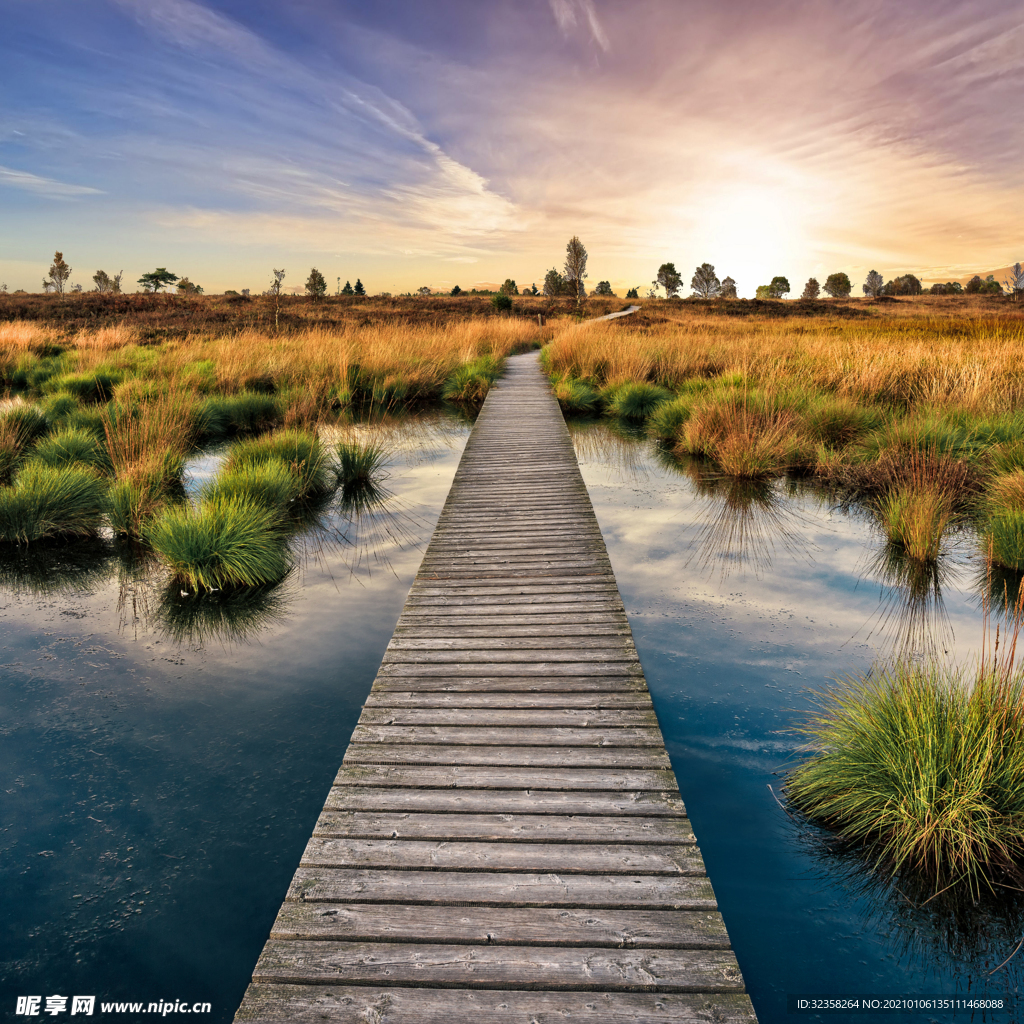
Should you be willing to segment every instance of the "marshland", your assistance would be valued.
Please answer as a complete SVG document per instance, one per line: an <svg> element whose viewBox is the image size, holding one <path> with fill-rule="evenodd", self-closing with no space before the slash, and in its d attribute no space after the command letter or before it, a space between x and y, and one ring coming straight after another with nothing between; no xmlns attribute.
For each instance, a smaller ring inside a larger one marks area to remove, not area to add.
<svg viewBox="0 0 1024 1024"><path fill-rule="evenodd" d="M1021 981L1017 959L992 974L1020 939L1021 683L1013 660L1024 555L1024 316L1013 303L980 298L814 303L640 301L640 312L608 323L578 323L567 303L525 299L505 316L476 300L367 301L359 308L272 324L266 303L258 319L210 322L215 300L184 322L181 308L90 323L70 310L0 323L3 383L0 577L9 632L4 655L11 684L9 754L18 804L10 828L10 902L22 944L6 963L26 986L64 960L81 983L114 992L124 961L147 994L174 983L216 1003L229 1020L345 745L449 485L474 414L510 353L537 348L570 425L670 751L755 1007L795 991L863 987L867 962L873 989L948 991L1010 991ZM899 763L879 780L885 750L913 751L909 736L929 750L932 775ZM588 300L587 317L623 308L625 302Z"/></svg>

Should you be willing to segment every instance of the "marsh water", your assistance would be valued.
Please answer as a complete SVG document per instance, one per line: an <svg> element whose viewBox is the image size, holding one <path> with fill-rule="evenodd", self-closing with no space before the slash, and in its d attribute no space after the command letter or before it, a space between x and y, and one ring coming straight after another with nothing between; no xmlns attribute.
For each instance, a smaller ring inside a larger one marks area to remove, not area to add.
<svg viewBox="0 0 1024 1024"><path fill-rule="evenodd" d="M280 586L239 598L192 596L169 586L147 561L106 541L3 556L0 565L2 716L2 1014L12 1020L18 995L94 995L101 1000L211 1002L213 1021L230 1021L338 766L457 466L469 425L439 413L391 423L385 429L394 454L381 494L334 502L299 544L296 571ZM779 802L783 770L798 754L797 724L832 677L863 670L897 650L967 660L979 651L984 629L984 593L995 585L981 570L970 536L953 539L936 573L918 574L885 549L867 515L840 507L808 484L738 485L665 457L649 440L601 421L570 424L580 461L610 554L674 766L759 1019L786 1021L788 996L1013 996L1020 982L1024 952L996 971L1024 934L1024 917L1007 897L975 905L876 882L868 867L788 816ZM190 462L191 488L215 471L223 452L212 448ZM906 1019L955 1019L926 1012Z"/></svg>

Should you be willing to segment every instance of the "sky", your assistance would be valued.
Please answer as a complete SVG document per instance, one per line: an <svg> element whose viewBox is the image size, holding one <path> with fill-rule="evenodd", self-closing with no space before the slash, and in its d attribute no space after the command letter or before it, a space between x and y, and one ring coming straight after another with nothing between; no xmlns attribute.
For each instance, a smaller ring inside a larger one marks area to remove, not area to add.
<svg viewBox="0 0 1024 1024"><path fill-rule="evenodd" d="M370 293L481 287L512 277L522 287L563 266L566 241L577 234L589 252L587 285L608 279L618 294L635 285L645 294L661 263L672 261L687 283L698 263L709 262L747 297L775 275L786 275L797 296L807 278L845 270L857 286L871 269L936 281L989 272L1024 259L1024 117L1024 6L1012 0L474 0L0 0L0 283L37 292L56 249L63 251L74 281L89 289L94 271L123 272L126 291L143 272L162 266L213 291L268 288L274 267L286 269L285 286L300 287L315 265L331 286L361 278Z"/></svg>

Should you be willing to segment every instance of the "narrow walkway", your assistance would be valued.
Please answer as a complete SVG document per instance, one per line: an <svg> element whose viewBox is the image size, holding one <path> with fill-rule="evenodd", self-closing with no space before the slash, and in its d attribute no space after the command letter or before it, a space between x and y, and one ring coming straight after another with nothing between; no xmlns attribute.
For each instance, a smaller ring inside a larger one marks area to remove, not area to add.
<svg viewBox="0 0 1024 1024"><path fill-rule="evenodd" d="M756 1020L675 782L601 534L559 409L532 353L512 358L476 422L437 526L330 794L257 966L235 1021L354 1022L361 1024L549 1024L553 1022L750 1022Z"/></svg>

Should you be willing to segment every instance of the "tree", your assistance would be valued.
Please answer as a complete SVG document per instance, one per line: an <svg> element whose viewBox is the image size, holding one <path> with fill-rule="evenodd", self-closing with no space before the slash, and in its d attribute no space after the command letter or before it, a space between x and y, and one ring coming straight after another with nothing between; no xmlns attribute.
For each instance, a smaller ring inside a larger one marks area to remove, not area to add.
<svg viewBox="0 0 1024 1024"><path fill-rule="evenodd" d="M417 290L417 294L424 297L429 296L433 293L429 286L422 286Z"/></svg>
<svg viewBox="0 0 1024 1024"><path fill-rule="evenodd" d="M501 312L511 311L513 304L510 296L502 290L492 296L491 301L492 305L496 311Z"/></svg>
<svg viewBox="0 0 1024 1024"><path fill-rule="evenodd" d="M984 283L982 283L981 292L987 294L1002 294L1002 286L995 280L994 275L990 274L986 276Z"/></svg>
<svg viewBox="0 0 1024 1024"><path fill-rule="evenodd" d="M628 299L639 299L638 288L639 287L635 287L628 290L625 297Z"/></svg>
<svg viewBox="0 0 1024 1024"><path fill-rule="evenodd" d="M177 284L177 289L180 294L187 296L203 295L203 290L202 286L192 283L187 276L181 278Z"/></svg>
<svg viewBox="0 0 1024 1024"><path fill-rule="evenodd" d="M341 295L350 296L354 294L353 288L350 282L346 280L345 284L341 291Z"/></svg>
<svg viewBox="0 0 1024 1024"><path fill-rule="evenodd" d="M790 292L790 285L787 278L783 276L775 276L772 280L768 287L768 297L774 299L781 299Z"/></svg>
<svg viewBox="0 0 1024 1024"><path fill-rule="evenodd" d="M770 294L770 285L762 285L757 287L755 295L756 299L761 300L765 300L771 297Z"/></svg>
<svg viewBox="0 0 1024 1024"><path fill-rule="evenodd" d="M56 251L53 263L49 269L49 278L44 280L44 291L52 290L63 297L66 283L73 269L64 261L62 252Z"/></svg>
<svg viewBox="0 0 1024 1024"><path fill-rule="evenodd" d="M267 292L275 297L275 330L279 329L279 314L280 298L282 287L282 282L286 275L285 269L273 269L273 282Z"/></svg>
<svg viewBox="0 0 1024 1024"><path fill-rule="evenodd" d="M161 291L163 287L165 287L178 281L178 276L163 268L158 267L155 271L144 274L138 279L137 283L142 285L144 291L156 293Z"/></svg>
<svg viewBox="0 0 1024 1024"><path fill-rule="evenodd" d="M305 284L305 290L313 302L319 301L323 298L327 290L327 281L316 267L312 268Z"/></svg>
<svg viewBox="0 0 1024 1024"><path fill-rule="evenodd" d="M885 284L883 291L884 294L892 296L901 295L921 295L923 290L920 280L914 275L909 274L897 277Z"/></svg>
<svg viewBox="0 0 1024 1024"><path fill-rule="evenodd" d="M563 277L555 267L546 272L544 280L543 293L546 296L558 296L568 293L568 287Z"/></svg>
<svg viewBox="0 0 1024 1024"><path fill-rule="evenodd" d="M358 296L365 296L366 292L361 280L357 278L356 283L354 287L354 294Z"/></svg>
<svg viewBox="0 0 1024 1024"><path fill-rule="evenodd" d="M575 235L567 242L564 269L564 276L569 288L569 293L575 296L579 307L581 299L585 296L584 280L587 276L586 269L588 254L581 241Z"/></svg>
<svg viewBox="0 0 1024 1024"><path fill-rule="evenodd" d="M875 270L871 270L868 275L862 287L864 294L870 297L876 297L881 293L884 286L884 278Z"/></svg>
<svg viewBox="0 0 1024 1024"><path fill-rule="evenodd" d="M842 272L838 272L829 275L825 283L823 290L830 296L834 298L848 298L852 290L852 284L847 274Z"/></svg>
<svg viewBox="0 0 1024 1024"><path fill-rule="evenodd" d="M672 262L662 264L659 268L655 279L652 283L655 287L660 286L665 289L666 295L670 298L678 294L681 287L682 277L676 270Z"/></svg>
<svg viewBox="0 0 1024 1024"><path fill-rule="evenodd" d="M534 296L538 295L540 293L535 282L531 284L530 292L529 293Z"/></svg>
<svg viewBox="0 0 1024 1024"><path fill-rule="evenodd" d="M597 284L594 291L594 295L607 296L615 296L609 281L602 281Z"/></svg>
<svg viewBox="0 0 1024 1024"><path fill-rule="evenodd" d="M727 276L721 283L721 289L718 297L725 299L737 299L737 291L736 282L732 278Z"/></svg>
<svg viewBox="0 0 1024 1024"><path fill-rule="evenodd" d="M514 280L508 277L499 288L499 293L510 296L519 294L519 290Z"/></svg>
<svg viewBox="0 0 1024 1024"><path fill-rule="evenodd" d="M457 296L461 294L462 290L459 285L456 284L452 289L450 293L451 296Z"/></svg>
<svg viewBox="0 0 1024 1024"><path fill-rule="evenodd" d="M705 298L715 298L721 293L721 284L712 265L704 263L695 269L695 273L691 280L691 286L694 297Z"/></svg>
<svg viewBox="0 0 1024 1024"><path fill-rule="evenodd" d="M101 293L120 293L121 289L121 280L123 271L112 277L102 270L98 270L93 276L95 286L94 291Z"/></svg>
<svg viewBox="0 0 1024 1024"><path fill-rule="evenodd" d="M1024 268L1020 262L1016 262L1010 271L1010 277L1003 282L1005 288L1011 295L1015 302L1019 300L1024 291Z"/></svg>
<svg viewBox="0 0 1024 1024"><path fill-rule="evenodd" d="M819 283L816 278L812 277L806 282L801 298L803 300L815 300L819 297L820 287Z"/></svg>
<svg viewBox="0 0 1024 1024"><path fill-rule="evenodd" d="M947 282L945 283L937 283L930 287L931 294L942 295L961 295L964 291L963 287L960 282Z"/></svg>

